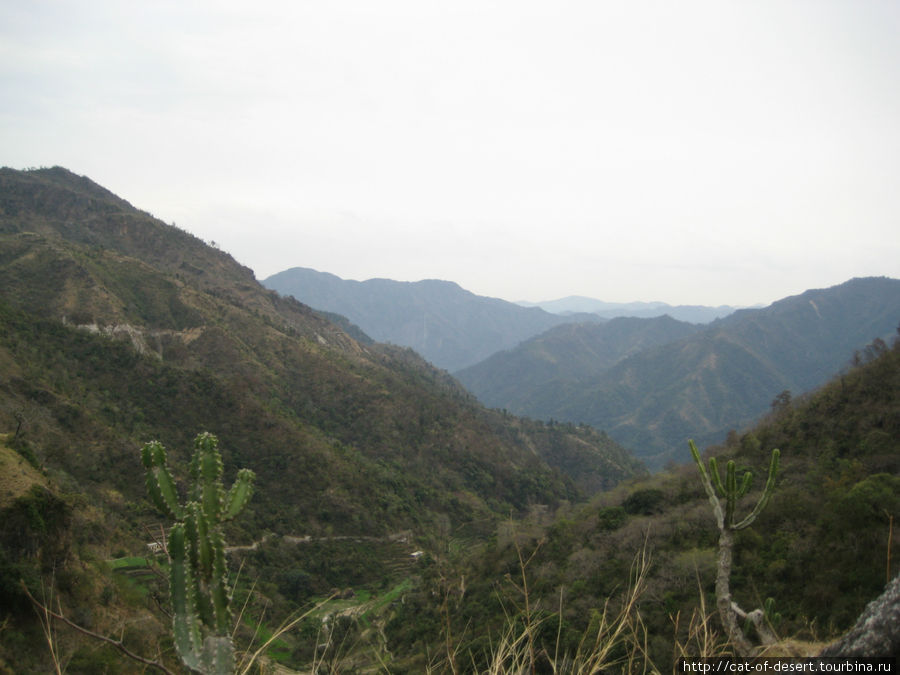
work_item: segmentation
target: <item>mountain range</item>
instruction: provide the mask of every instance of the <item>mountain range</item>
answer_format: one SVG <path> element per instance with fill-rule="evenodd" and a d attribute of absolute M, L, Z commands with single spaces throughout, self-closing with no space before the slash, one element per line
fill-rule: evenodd
<path fill-rule="evenodd" d="M 657 317 L 665 315 L 692 323 L 705 323 L 734 312 L 735 307 L 673 306 L 659 302 L 612 303 L 576 296 L 541 303 L 511 302 L 478 295 L 464 289 L 454 282 L 433 279 L 414 282 L 402 282 L 388 279 L 346 280 L 333 274 L 295 266 L 264 279 L 263 285 L 320 310 L 342 316 L 375 340 L 410 347 L 438 367 L 453 372 L 469 367 L 502 350 L 513 348 L 521 342 L 555 326 L 573 322 L 598 323 L 617 317 Z"/>
<path fill-rule="evenodd" d="M 30 171 L 0 170 L 0 364 L 0 424 L 11 429 L 22 419 L 20 436 L 33 445 L 35 456 L 83 484 L 135 495 L 144 494 L 136 449 L 151 437 L 175 448 L 174 461 L 181 461 L 194 435 L 204 430 L 218 434 L 227 450 L 226 469 L 245 464 L 256 471 L 261 482 L 253 526 L 301 531 L 383 532 L 450 519 L 456 523 L 503 514 L 532 504 L 579 498 L 579 487 L 594 490 L 643 471 L 640 463 L 604 435 L 587 428 L 545 426 L 485 409 L 456 382 L 408 349 L 358 340 L 323 314 L 261 286 L 250 271 L 228 255 L 134 207 L 88 179 L 59 168 Z"/>
<path fill-rule="evenodd" d="M 707 323 L 730 314 L 739 308 L 731 306 L 673 305 L 662 302 L 642 302 L 612 303 L 582 296 L 569 296 L 560 299 L 540 302 L 521 301 L 516 304 L 527 307 L 538 307 L 552 313 L 566 315 L 589 313 L 608 319 L 623 317 L 653 318 L 667 315 L 678 320 L 693 323 Z"/>
<path fill-rule="evenodd" d="M 619 317 L 600 324 L 567 323 L 556 327 L 523 342 L 514 348 L 496 353 L 480 363 L 457 372 L 455 376 L 471 391 L 491 406 L 512 411 L 517 407 L 526 407 L 531 396 L 539 396 L 540 391 L 556 382 L 579 382 L 606 371 L 627 357 L 636 355 L 648 349 L 693 335 L 701 331 L 703 326 L 679 321 L 667 316 L 649 319 Z M 529 408 L 531 415 L 539 406 L 535 404 Z"/>
<path fill-rule="evenodd" d="M 342 315 L 376 341 L 410 347 L 436 366 L 452 372 L 476 363 L 501 350 L 513 347 L 520 342 L 553 326 L 572 321 L 602 321 L 599 316 L 584 314 L 562 316 L 536 308 L 528 308 L 499 299 L 475 295 L 451 281 L 433 280 L 403 282 L 386 279 L 372 279 L 365 281 L 344 280 L 332 274 L 296 266 L 262 280 L 263 285 L 317 309 Z"/>
<path fill-rule="evenodd" d="M 681 323 L 667 317 L 655 319 L 620 319 L 599 325 L 575 324 L 558 327 L 456 374 L 457 378 L 486 404 L 524 415 L 585 423 L 601 428 L 656 469 L 677 455 L 688 436 L 707 443 L 720 439 L 731 429 L 741 429 L 767 412 L 776 396 L 785 391 L 801 394 L 815 388 L 847 366 L 856 350 L 861 350 L 874 339 L 889 339 L 900 321 L 900 281 L 887 278 L 861 278 L 827 289 L 810 290 L 760 309 L 743 309 L 705 326 Z"/>
<path fill-rule="evenodd" d="M 238 522 L 227 526 L 230 557 L 239 556 L 244 575 L 259 585 L 238 584 L 237 591 L 258 620 L 280 622 L 307 601 L 352 586 L 389 591 L 410 586 L 410 554 L 420 548 L 438 553 L 491 534 L 499 521 L 537 509 L 554 509 L 647 472 L 641 463 L 608 436 L 589 427 L 536 422 L 485 408 L 454 380 L 408 348 L 374 342 L 349 324 L 260 286 L 249 269 L 187 232 L 161 222 L 88 179 L 59 167 L 27 171 L 0 168 L 0 624 L 0 672 L 52 672 L 51 654 L 63 654 L 71 672 L 126 672 L 77 633 L 59 638 L 54 651 L 33 649 L 41 630 L 30 601 L 50 589 L 55 608 L 96 633 L 121 636 L 121 627 L 137 621 L 141 628 L 120 637 L 134 650 L 157 655 L 171 666 L 171 616 L 164 612 L 168 589 L 148 548 L 171 523 L 150 502 L 139 448 L 151 439 L 164 444 L 179 495 L 188 494 L 193 439 L 205 430 L 219 437 L 226 485 L 241 467 L 256 472 L 255 493 Z M 237 626 L 236 639 L 250 645 L 256 633 Z M 138 566 L 137 582 L 115 571 Z"/>
<path fill-rule="evenodd" d="M 775 397 L 786 390 L 799 395 L 821 384 L 848 363 L 853 354 L 874 339 L 890 336 L 900 319 L 899 282 L 891 279 L 857 279 L 829 289 L 815 290 L 759 308 L 671 306 L 660 303 L 611 303 L 575 296 L 530 307 L 475 295 L 448 281 L 401 282 L 384 279 L 351 281 L 305 268 L 293 268 L 263 280 L 265 285 L 319 309 L 346 316 L 348 322 L 376 340 L 409 346 L 439 367 L 447 369 L 486 405 L 537 419 L 587 424 L 604 430 L 656 470 L 676 455 L 688 435 L 702 442 L 715 442 L 731 429 L 740 429 L 766 413 Z"/>
<path fill-rule="evenodd" d="M 243 466 L 257 473 L 255 493 L 239 519 L 225 527 L 236 607 L 241 606 L 232 634 L 238 654 L 249 655 L 281 620 L 334 598 L 264 650 L 267 663 L 307 671 L 325 663 L 333 671 L 458 672 L 461 662 L 488 673 L 484 660 L 533 636 L 558 646 L 558 664 L 581 652 L 634 576 L 635 552 L 652 550 L 634 620 L 636 647 L 619 641 L 614 651 L 649 658 L 663 673 L 683 645 L 677 617 L 689 618 L 714 592 L 716 535 L 709 504 L 692 465 L 651 474 L 608 434 L 574 422 L 534 421 L 484 407 L 459 382 L 406 347 L 376 342 L 347 320 L 263 288 L 233 257 L 137 209 L 88 179 L 59 168 L 29 171 L 0 169 L 0 626 L 0 672 L 134 672 L 120 646 L 176 671 L 165 554 L 151 548 L 170 522 L 149 501 L 138 448 L 152 438 L 164 443 L 179 496 L 188 494 L 190 445 L 200 430 L 218 435 L 227 484 Z M 829 636 L 848 627 L 865 603 L 879 593 L 899 546 L 888 529 L 898 511 L 900 342 L 863 344 L 897 322 L 894 279 L 859 279 L 699 326 L 666 317 L 554 326 L 525 350 L 495 355 L 500 362 L 531 370 L 530 389 L 552 386 L 555 372 L 577 385 L 600 382 L 615 372 L 623 390 L 606 398 L 610 408 L 634 405 L 635 416 L 653 420 L 643 385 L 654 371 L 660 398 L 679 401 L 677 380 L 702 383 L 687 393 L 711 397 L 783 386 L 781 371 L 797 364 L 798 391 L 825 376 L 829 368 L 817 352 L 847 359 L 859 348 L 858 365 L 808 397 L 781 397 L 763 425 L 727 437 L 714 453 L 757 471 L 775 446 L 784 454 L 775 492 L 759 521 L 738 537 L 732 590 L 744 607 L 772 593 L 787 636 L 815 627 Z M 112 636 L 113 646 L 35 612 L 34 597 L 93 634 Z"/>

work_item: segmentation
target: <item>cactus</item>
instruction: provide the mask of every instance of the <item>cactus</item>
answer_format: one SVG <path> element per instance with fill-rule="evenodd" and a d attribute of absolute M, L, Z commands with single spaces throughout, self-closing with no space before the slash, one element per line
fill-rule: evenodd
<path fill-rule="evenodd" d="M 714 511 L 719 529 L 726 528 L 734 532 L 748 527 L 765 507 L 771 497 L 779 464 L 780 454 L 779 449 L 773 449 L 767 481 L 763 493 L 750 513 L 739 522 L 735 522 L 735 508 L 737 500 L 748 492 L 752 482 L 752 472 L 746 470 L 738 486 L 735 461 L 729 460 L 726 466 L 726 481 L 722 481 L 715 458 L 710 458 L 708 473 L 694 441 L 690 439 L 689 444 L 692 455 L 699 468 L 702 481 Z M 726 503 L 725 510 L 722 510 L 721 502 L 716 493 L 717 489 Z"/>
<path fill-rule="evenodd" d="M 782 617 L 781 613 L 776 611 L 775 604 L 775 598 L 770 597 L 765 600 L 763 609 L 764 615 L 767 623 L 776 628 L 779 626 L 782 621 Z"/>
<path fill-rule="evenodd" d="M 752 473 L 748 470 L 738 482 L 735 462 L 731 459 L 726 466 L 725 482 L 723 482 L 715 457 L 710 459 L 708 471 L 694 442 L 689 440 L 690 450 L 700 472 L 702 482 L 712 507 L 720 533 L 716 585 L 717 606 L 724 626 L 735 649 L 743 656 L 749 656 L 754 649 L 737 621 L 742 619 L 753 625 L 763 643 L 768 644 L 776 640 L 765 619 L 767 614 L 761 609 L 745 612 L 731 599 L 730 584 L 734 532 L 745 528 L 752 524 L 768 503 L 774 489 L 781 451 L 773 449 L 769 467 L 768 478 L 762 494 L 753 508 L 744 518 L 738 520 L 735 512 L 737 501 L 749 491 L 752 481 Z"/>
<path fill-rule="evenodd" d="M 231 591 L 229 586 L 222 524 L 238 515 L 247 504 L 252 494 L 253 472 L 246 468 L 238 472 L 235 482 L 226 494 L 222 482 L 223 467 L 216 437 L 208 432 L 196 436 L 190 470 L 193 485 L 187 503 L 180 505 L 175 484 L 167 465 L 165 448 L 157 441 L 145 444 L 141 451 L 142 462 L 147 470 L 147 489 L 156 507 L 176 521 L 169 534 L 167 547 L 170 560 L 170 591 L 173 607 L 173 631 L 176 649 L 185 665 L 193 671 L 201 673 L 232 673 L 234 668 L 233 646 L 230 635 L 231 617 L 230 609 Z"/>

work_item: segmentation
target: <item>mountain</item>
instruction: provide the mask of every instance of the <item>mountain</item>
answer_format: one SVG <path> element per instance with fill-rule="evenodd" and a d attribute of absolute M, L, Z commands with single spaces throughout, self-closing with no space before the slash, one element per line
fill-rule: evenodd
<path fill-rule="evenodd" d="M 543 390 L 552 390 L 554 384 L 582 380 L 604 372 L 620 361 L 649 348 L 684 338 L 700 331 L 702 327 L 664 317 L 649 319 L 619 317 L 602 324 L 564 324 L 526 341 L 513 349 L 496 353 L 480 363 L 453 374 L 468 389 L 494 407 L 511 410 L 526 407 L 530 410 L 538 410 L 552 401 L 541 403 L 537 398 Z"/>
<path fill-rule="evenodd" d="M 0 459 L 22 479 L 0 482 L 0 602 L 5 630 L 0 633 L 0 673 L 5 661 L 19 665 L 18 672 L 47 672 L 47 665 L 25 665 L 40 657 L 20 647 L 35 642 L 40 631 L 19 579 L 38 596 L 54 578 L 61 607 L 97 630 L 117 633 L 126 613 L 140 613 L 147 621 L 131 642 L 153 646 L 169 622 L 150 599 L 165 590 L 136 594 L 111 575 L 109 560 L 146 556 L 145 543 L 165 522 L 149 503 L 138 448 L 152 438 L 164 443 L 181 491 L 187 477 L 190 448 L 195 434 L 206 430 L 219 436 L 227 482 L 241 466 L 257 472 L 256 491 L 249 507 L 228 532 L 229 542 L 246 546 L 245 571 L 263 580 L 257 590 L 281 618 L 310 598 L 335 588 L 366 584 L 379 590 L 404 572 L 379 556 L 397 531 L 429 550 L 462 530 L 489 533 L 498 520 L 540 505 L 550 507 L 584 498 L 583 489 L 608 487 L 644 471 L 640 464 L 607 436 L 586 427 L 542 424 L 485 409 L 454 380 L 407 349 L 354 338 L 354 328 L 259 285 L 251 272 L 226 254 L 136 208 L 87 179 L 59 167 L 30 171 L 0 169 L 0 432 Z M 290 543 L 306 536 L 325 543 L 304 548 Z M 31 469 L 15 468 L 10 450 L 26 460 Z M 287 570 L 305 569 L 302 585 Z"/>
<path fill-rule="evenodd" d="M 761 309 L 744 309 L 680 339 L 648 347 L 607 366 L 585 367 L 594 354 L 606 349 L 606 335 L 592 326 L 572 326 L 567 339 L 559 340 L 552 334 L 527 341 L 508 354 L 498 355 L 459 374 L 459 379 L 487 404 L 538 418 L 582 422 L 602 429 L 656 468 L 672 458 L 689 436 L 706 443 L 722 437 L 730 429 L 744 427 L 767 411 L 778 393 L 788 390 L 798 394 L 815 388 L 846 366 L 855 350 L 863 349 L 872 339 L 890 337 L 900 320 L 900 281 L 886 278 L 865 278 L 787 298 Z M 549 363 L 560 363 L 560 376 L 553 379 Z"/>
<path fill-rule="evenodd" d="M 322 314 L 258 285 L 249 269 L 185 232 L 156 220 L 86 179 L 58 168 L 27 172 L 0 170 L 0 281 L 11 327 L 59 322 L 45 339 L 61 341 L 53 348 L 67 354 L 61 343 L 82 343 L 87 336 L 117 340 L 132 347 L 143 368 L 168 373 L 167 377 L 207 377 L 245 409 L 242 416 L 275 421 L 284 428 L 297 423 L 305 436 L 320 435 L 313 447 L 338 441 L 379 460 L 398 462 L 410 476 L 413 464 L 427 465 L 430 476 L 443 460 L 427 453 L 440 447 L 450 465 L 471 461 L 489 470 L 493 485 L 485 497 L 496 499 L 506 478 L 514 482 L 517 467 L 546 473 L 558 496 L 572 497 L 563 478 L 540 460 L 538 449 L 509 441 L 523 430 L 516 421 L 482 409 L 455 382 L 404 349 L 358 341 Z M 173 420 L 163 418 L 136 424 L 126 432 L 149 432 L 161 424 L 170 429 Z M 503 430 L 506 420 L 517 434 L 487 433 L 487 427 Z M 463 439 L 472 435 L 485 438 L 484 448 Z M 72 394 L 57 390 L 54 397 L 64 402 Z M 514 499 L 523 503 L 533 499 L 523 494 Z M 35 361 L 46 361 L 46 355 L 34 353 Z M 472 449 L 454 449 L 455 441 Z M 179 439 L 194 430 L 174 433 Z M 324 464 L 316 472 L 329 473 Z M 119 375 L 127 381 L 133 373 Z M 459 479 L 445 477 L 451 485 Z"/>
<path fill-rule="evenodd" d="M 734 312 L 739 308 L 723 305 L 714 307 L 698 305 L 680 305 L 674 306 L 661 302 L 646 302 L 612 303 L 582 296 L 569 296 L 560 299 L 535 303 L 522 301 L 517 304 L 527 307 L 538 307 L 552 313 L 566 315 L 578 313 L 592 313 L 603 318 L 629 317 L 650 318 L 667 315 L 673 318 L 690 323 L 708 323 L 718 318 L 722 318 Z"/>
<path fill-rule="evenodd" d="M 452 372 L 481 361 L 495 352 L 513 347 L 521 341 L 562 323 L 580 320 L 598 322 L 600 318 L 590 314 L 562 317 L 537 308 L 527 308 L 498 299 L 478 296 L 449 281 L 431 280 L 404 282 L 382 279 L 362 281 L 345 280 L 328 273 L 297 267 L 272 275 L 261 282 L 267 287 L 294 298 L 314 308 L 343 315 L 377 341 L 411 347 L 436 366 Z"/>

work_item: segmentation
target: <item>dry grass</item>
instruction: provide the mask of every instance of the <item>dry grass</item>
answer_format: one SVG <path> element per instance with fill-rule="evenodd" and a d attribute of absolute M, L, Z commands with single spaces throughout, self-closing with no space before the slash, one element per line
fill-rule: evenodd
<path fill-rule="evenodd" d="M 525 570 L 530 559 L 525 559 L 520 555 L 523 583 L 515 587 L 524 595 L 518 615 L 509 617 L 506 630 L 492 649 L 487 667 L 482 671 L 484 675 L 516 675 L 534 672 L 539 661 L 542 670 L 562 675 L 585 675 L 603 672 L 615 672 L 652 674 L 658 672 L 650 660 L 647 648 L 647 634 L 637 605 L 645 589 L 650 558 L 645 545 L 634 559 L 628 585 L 615 607 L 609 601 L 600 611 L 574 653 L 563 653 L 559 644 L 560 636 L 558 631 L 557 644 L 548 649 L 537 645 L 534 638 L 543 622 L 551 621 L 554 617 L 533 618 L 527 596 Z M 562 622 L 561 607 L 556 619 Z"/>
<path fill-rule="evenodd" d="M 23 495 L 35 484 L 46 486 L 46 479 L 15 451 L 7 445 L 8 434 L 0 434 L 0 509 L 10 505 L 14 500 Z"/>
<path fill-rule="evenodd" d="M 733 651 L 724 634 L 717 629 L 719 623 L 717 615 L 708 612 L 702 588 L 698 577 L 698 586 L 700 606 L 693 611 L 687 623 L 685 637 L 680 637 L 682 620 L 680 613 L 671 618 L 674 626 L 675 639 L 673 653 L 673 663 L 677 664 L 680 658 L 707 658 L 733 655 Z"/>

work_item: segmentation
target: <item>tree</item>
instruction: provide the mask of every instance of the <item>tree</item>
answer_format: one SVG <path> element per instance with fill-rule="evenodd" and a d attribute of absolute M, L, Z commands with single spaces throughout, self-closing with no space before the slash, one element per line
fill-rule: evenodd
<path fill-rule="evenodd" d="M 780 413 L 789 409 L 792 401 L 791 391 L 786 389 L 781 392 L 775 397 L 771 403 L 771 408 L 774 413 Z"/>

